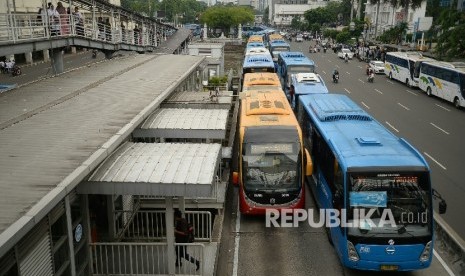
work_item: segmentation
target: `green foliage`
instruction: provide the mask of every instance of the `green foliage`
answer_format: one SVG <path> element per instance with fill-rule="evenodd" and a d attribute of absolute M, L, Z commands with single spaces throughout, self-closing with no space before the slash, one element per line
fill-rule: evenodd
<path fill-rule="evenodd" d="M 226 84 L 227 80 L 227 76 L 219 76 L 221 77 L 213 76 L 215 77 L 211 77 L 208 82 L 209 86 L 222 86 Z"/>
<path fill-rule="evenodd" d="M 175 17 L 180 23 L 191 23 L 195 22 L 199 14 L 203 12 L 207 8 L 206 3 L 194 0 L 164 0 L 160 2 L 157 0 L 121 0 L 121 5 L 125 8 L 132 11 L 151 17 L 156 15 L 156 11 L 164 11 L 166 16 L 166 20 L 170 21 L 174 21 Z"/>
<path fill-rule="evenodd" d="M 314 23 L 309 26 L 309 30 L 313 32 L 320 32 L 321 30 L 321 25 L 317 23 Z"/>
<path fill-rule="evenodd" d="M 263 19 L 263 23 L 265 24 L 269 24 L 269 7 L 266 7 L 264 11 Z"/>
<path fill-rule="evenodd" d="M 345 43 L 350 40 L 352 36 L 348 29 L 344 29 L 344 30 L 336 35 L 336 41 L 339 43 Z"/>
<path fill-rule="evenodd" d="M 305 28 L 305 23 L 300 20 L 300 17 L 296 16 L 295 18 L 294 16 L 291 22 L 291 28 L 297 30 L 304 30 Z"/>
<path fill-rule="evenodd" d="M 325 37 L 329 37 L 335 40 L 337 36 L 340 32 L 335 29 L 325 29 L 323 33 Z"/>
<path fill-rule="evenodd" d="M 220 28 L 226 30 L 231 27 L 235 27 L 239 24 L 253 23 L 254 19 L 254 14 L 253 10 L 249 7 L 237 6 L 215 6 L 207 9 L 202 15 L 200 19 L 201 23 L 206 23 L 209 27 L 214 28 Z"/>
<path fill-rule="evenodd" d="M 439 58 L 451 59 L 456 58 L 465 58 L 465 42 L 464 38 L 465 30 L 465 13 L 455 10 L 449 9 L 447 10 L 443 10 L 438 20 L 439 25 L 437 28 L 439 31 L 438 42 L 435 50 L 439 56 Z"/>
<path fill-rule="evenodd" d="M 385 43 L 392 44 L 400 44 L 404 35 L 408 28 L 408 26 L 406 22 L 401 22 L 396 26 L 386 31 L 380 36 L 377 39 Z"/>

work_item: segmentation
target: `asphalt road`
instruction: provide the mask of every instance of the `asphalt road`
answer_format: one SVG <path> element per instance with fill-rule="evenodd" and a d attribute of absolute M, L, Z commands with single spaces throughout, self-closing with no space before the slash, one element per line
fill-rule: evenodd
<path fill-rule="evenodd" d="M 406 139 L 424 155 L 431 167 L 433 185 L 448 201 L 448 211 L 444 218 L 461 236 L 465 236 L 465 226 L 461 221 L 460 215 L 462 203 L 460 197 L 465 195 L 465 190 L 460 179 L 460 165 L 464 163 L 459 158 L 465 150 L 461 147 L 460 138 L 465 131 L 463 117 L 464 111 L 454 109 L 452 105 L 435 98 L 429 98 L 419 90 L 410 89 L 402 84 L 388 80 L 384 75 L 376 75 L 374 83 L 367 83 L 364 69 L 366 64 L 355 59 L 346 64 L 332 52 L 311 54 L 307 53 L 310 42 L 291 42 L 292 50 L 306 53 L 318 65 L 317 70 L 323 77 L 331 92 L 345 94 L 362 106 L 373 116 L 395 134 Z M 265 217 L 247 217 L 238 215 L 237 202 L 237 188 L 231 188 L 228 195 L 222 241 L 217 272 L 220 275 L 373 275 L 373 272 L 351 270 L 342 267 L 333 248 L 330 244 L 323 228 L 315 229 L 305 223 L 296 228 L 265 228 Z M 381 273 L 385 275 L 450 275 L 434 255 L 431 268 L 408 273 Z M 331 74 L 335 67 L 340 71 L 340 82 L 334 85 L 331 80 Z M 306 209 L 315 207 L 315 203 L 307 188 L 306 197 Z"/>

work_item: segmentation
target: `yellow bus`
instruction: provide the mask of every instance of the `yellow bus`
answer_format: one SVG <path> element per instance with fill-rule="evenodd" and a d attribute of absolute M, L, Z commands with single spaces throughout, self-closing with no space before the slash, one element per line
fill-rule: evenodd
<path fill-rule="evenodd" d="M 282 35 L 280 34 L 272 33 L 274 34 L 271 34 L 267 37 L 269 37 L 269 42 L 276 40 L 283 40 L 284 42 L 284 39 Z"/>
<path fill-rule="evenodd" d="M 263 73 L 246 73 L 244 76 L 242 91 L 247 91 L 268 90 L 281 90 L 281 85 L 279 77 L 276 73 L 271 73 L 265 72 Z"/>
<path fill-rule="evenodd" d="M 255 42 L 259 42 L 263 43 L 264 42 L 263 37 L 262 35 L 253 35 L 248 38 L 248 43 Z"/>
<path fill-rule="evenodd" d="M 238 166 L 237 171 L 233 172 L 233 183 L 239 186 L 240 213 L 250 215 L 264 215 L 267 209 L 299 209 L 304 208 L 305 198 L 304 180 L 306 176 L 311 176 L 313 168 L 309 152 L 303 147 L 301 130 L 292 110 L 282 90 L 263 93 L 258 91 L 241 95 L 241 107 L 238 134 Z"/>

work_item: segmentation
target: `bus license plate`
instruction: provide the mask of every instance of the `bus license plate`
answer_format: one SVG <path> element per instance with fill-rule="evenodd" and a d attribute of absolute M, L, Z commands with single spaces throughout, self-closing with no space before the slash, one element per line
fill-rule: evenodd
<path fill-rule="evenodd" d="M 380 268 L 381 271 L 396 271 L 398 270 L 398 266 L 396 265 L 381 265 Z"/>

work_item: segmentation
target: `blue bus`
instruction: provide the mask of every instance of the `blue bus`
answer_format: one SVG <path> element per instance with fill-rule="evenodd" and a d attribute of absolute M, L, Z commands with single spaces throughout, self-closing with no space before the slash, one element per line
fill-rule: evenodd
<path fill-rule="evenodd" d="M 294 89 L 294 98 L 291 104 L 296 111 L 299 104 L 299 98 L 301 95 L 314 94 L 325 93 L 329 93 L 328 89 L 323 79 L 319 74 L 313 73 L 298 73 L 296 74 L 292 74 L 291 79 L 291 85 Z M 287 91 L 287 97 L 290 98 L 290 96 Z"/>
<path fill-rule="evenodd" d="M 257 54 L 253 54 L 255 55 L 249 55 L 244 58 L 243 66 L 242 79 L 243 79 L 244 74 L 248 73 L 252 73 L 265 72 L 275 73 L 275 68 L 271 55 Z"/>
<path fill-rule="evenodd" d="M 291 76 L 292 74 L 301 73 L 315 73 L 315 63 L 304 55 L 302 52 L 281 52 L 278 56 L 277 66 L 278 70 L 278 74 L 280 77 L 281 83 L 285 92 L 290 88 Z"/>
<path fill-rule="evenodd" d="M 290 45 L 286 42 L 283 40 L 273 40 L 269 42 L 269 50 L 272 56 L 274 61 L 277 62 L 278 60 L 279 53 L 284 52 L 289 52 L 290 50 Z"/>
<path fill-rule="evenodd" d="M 302 130 L 304 143 L 313 158 L 314 173 L 308 182 L 318 206 L 322 209 L 339 211 L 339 218 L 348 222 L 337 226 L 326 224 L 327 233 L 343 265 L 352 269 L 383 271 L 407 271 L 427 268 L 431 264 L 433 252 L 433 210 L 432 199 L 436 192 L 431 186 L 430 168 L 420 153 L 404 139 L 395 136 L 345 95 L 332 94 L 301 95 L 297 116 Z M 445 213 L 445 208 L 440 208 L 439 213 Z M 361 211 L 371 216 L 361 216 Z M 391 223 L 383 224 L 387 219 Z"/>
<path fill-rule="evenodd" d="M 254 48 L 266 48 L 264 43 L 262 42 L 250 42 L 246 44 L 246 52 L 247 50 L 247 49 Z"/>

